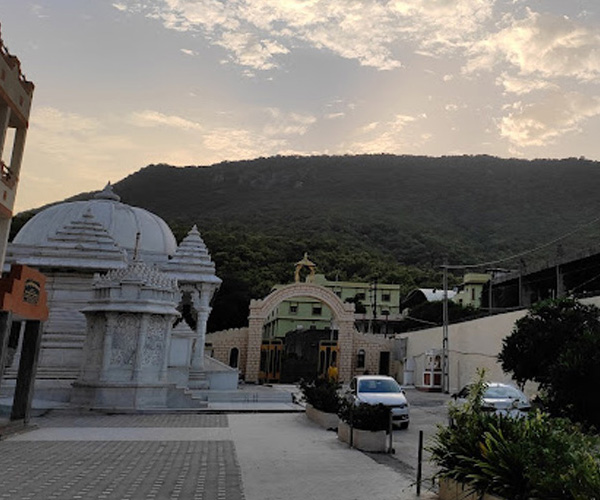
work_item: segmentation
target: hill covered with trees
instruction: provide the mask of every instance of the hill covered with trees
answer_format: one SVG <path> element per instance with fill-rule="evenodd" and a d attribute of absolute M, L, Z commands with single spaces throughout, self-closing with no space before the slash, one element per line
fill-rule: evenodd
<path fill-rule="evenodd" d="M 125 203 L 145 208 L 166 219 L 180 240 L 193 224 L 197 224 L 217 266 L 217 273 L 225 280 L 216 302 L 210 330 L 239 325 L 245 318 L 249 298 L 264 296 L 273 284 L 292 281 L 294 264 L 306 253 L 330 279 L 399 283 L 408 290 L 416 286 L 441 286 L 440 267 L 446 257 L 451 265 L 492 261 L 534 248 L 560 237 L 595 219 L 600 213 L 600 163 L 583 159 L 539 160 L 500 159 L 488 156 L 420 157 L 414 156 L 368 155 L 356 156 L 271 157 L 199 167 L 175 167 L 162 164 L 150 165 L 113 185 Z M 560 242 L 560 250 L 554 245 L 527 257 L 529 263 L 553 258 L 559 250 L 566 255 L 600 246 L 599 224 L 590 224 Z M 32 213 L 22 213 L 13 224 L 15 232 Z M 516 261 L 499 264 L 503 267 L 517 267 Z M 88 192 L 75 199 L 90 197 Z"/>

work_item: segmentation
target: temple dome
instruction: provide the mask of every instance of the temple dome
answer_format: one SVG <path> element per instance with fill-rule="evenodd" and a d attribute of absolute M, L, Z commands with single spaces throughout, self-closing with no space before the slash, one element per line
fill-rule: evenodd
<path fill-rule="evenodd" d="M 83 218 L 85 214 L 91 213 L 94 219 L 102 225 L 118 246 L 126 250 L 131 259 L 136 245 L 136 234 L 140 235 L 138 250 L 139 254 L 150 261 L 162 261 L 173 255 L 177 248 L 176 239 L 165 221 L 156 215 L 146 210 L 121 203 L 119 198 L 108 183 L 105 189 L 97 194 L 93 199 L 85 201 L 65 202 L 50 207 L 38 213 L 24 225 L 14 238 L 13 244 L 18 245 L 37 247 L 55 246 L 53 240 L 56 234 L 72 222 Z"/>

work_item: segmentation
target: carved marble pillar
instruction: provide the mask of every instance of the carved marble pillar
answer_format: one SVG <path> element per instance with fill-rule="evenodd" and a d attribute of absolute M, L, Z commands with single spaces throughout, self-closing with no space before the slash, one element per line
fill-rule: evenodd
<path fill-rule="evenodd" d="M 205 343 L 207 327 L 207 322 L 211 311 L 210 302 L 213 291 L 209 284 L 202 284 L 200 290 L 196 289 L 192 293 L 193 306 L 197 313 L 196 337 L 192 359 L 192 368 L 198 370 L 203 369 L 204 365 Z"/>

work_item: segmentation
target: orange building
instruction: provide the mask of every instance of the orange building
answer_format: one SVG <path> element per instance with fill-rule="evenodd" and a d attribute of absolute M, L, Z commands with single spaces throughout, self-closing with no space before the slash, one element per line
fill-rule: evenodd
<path fill-rule="evenodd" d="M 0 29 L 0 168 L 1 172 L 0 195 L 0 269 L 3 267 L 6 247 L 9 233 L 24 150 L 34 87 L 33 83 L 27 80 L 21 71 L 20 60 L 15 56 L 10 54 L 2 39 Z"/>

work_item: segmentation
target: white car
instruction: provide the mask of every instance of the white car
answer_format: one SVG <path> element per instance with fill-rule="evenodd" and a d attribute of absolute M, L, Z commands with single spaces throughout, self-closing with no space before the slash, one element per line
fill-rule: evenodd
<path fill-rule="evenodd" d="M 349 396 L 356 404 L 365 403 L 374 405 L 378 404 L 382 404 L 390 408 L 392 413 L 392 423 L 402 429 L 407 429 L 410 420 L 409 413 L 409 405 L 404 392 L 400 385 L 392 377 L 380 375 L 362 375 L 360 376 L 355 376 L 350 383 Z"/>
<path fill-rule="evenodd" d="M 525 394 L 516 388 L 507 384 L 495 382 L 488 382 L 482 398 L 482 409 L 486 411 L 492 411 L 506 416 L 519 417 L 524 416 L 532 408 L 529 400 Z M 462 404 L 466 403 L 469 393 L 471 385 L 467 385 L 460 391 L 452 396 L 458 404 Z"/>

